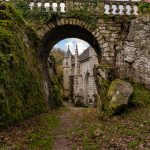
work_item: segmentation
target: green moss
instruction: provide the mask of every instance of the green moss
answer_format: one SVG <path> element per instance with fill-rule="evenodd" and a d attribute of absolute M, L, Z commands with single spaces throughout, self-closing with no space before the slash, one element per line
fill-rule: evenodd
<path fill-rule="evenodd" d="M 42 114 L 37 116 L 30 120 L 27 121 L 30 122 L 25 124 L 28 126 L 28 130 L 26 132 L 24 128 L 21 130 L 24 130 L 25 133 L 26 134 L 19 139 L 15 139 L 17 140 L 13 141 L 13 146 L 15 150 L 27 149 L 32 150 L 42 150 L 40 149 L 47 150 L 52 149 L 52 147 L 54 143 L 54 136 L 53 132 L 56 127 L 58 127 L 59 123 L 59 118 L 58 116 L 59 112 L 57 111 L 58 112 L 45 113 Z M 8 147 L 5 148 L 5 144 L 3 144 L 0 149 L 1 150 L 8 149 Z"/>
<path fill-rule="evenodd" d="M 54 137 L 51 133 L 50 131 L 54 128 L 56 128 L 57 127 L 59 123 L 57 114 L 53 113 L 53 114 L 49 115 L 51 114 L 45 114 L 41 120 L 40 121 L 39 126 L 35 132 L 28 135 L 28 140 L 31 140 L 31 142 L 28 147 L 30 148 L 28 149 L 33 149 L 33 150 L 37 149 L 41 149 L 48 150 L 52 148 Z"/>
<path fill-rule="evenodd" d="M 140 143 L 140 141 L 138 140 L 133 140 L 128 142 L 128 146 L 129 148 L 135 150 L 133 149 L 137 149 Z"/>
<path fill-rule="evenodd" d="M 141 1 L 138 6 L 139 10 L 140 13 L 143 14 L 150 14 L 150 3 Z"/>
<path fill-rule="evenodd" d="M 76 18 L 85 22 L 86 22 L 91 25 L 91 28 L 94 29 L 96 28 L 97 21 L 99 17 L 98 16 L 97 14 L 91 13 L 89 11 L 83 10 L 78 10 L 76 11 L 70 11 L 67 13 L 65 15 L 66 18 Z"/>
<path fill-rule="evenodd" d="M 119 84 L 117 85 L 124 83 L 125 83 L 127 82 L 119 79 L 117 79 L 111 82 L 111 86 L 109 87 L 108 96 L 108 97 L 112 97 L 113 95 L 116 91 L 117 90 L 116 85 Z"/>
<path fill-rule="evenodd" d="M 36 44 L 37 38 L 33 31 L 30 27 L 25 24 L 21 16 L 10 4 L 3 5 L 3 14 L 7 15 L 1 19 L 2 24 L 0 24 L 0 89 L 1 87 L 0 94 L 0 127 L 6 126 L 12 123 L 45 111 L 46 111 L 45 103 L 44 94 L 42 86 L 42 82 L 43 78 L 42 79 L 40 68 L 38 68 L 38 60 L 33 53 L 36 54 Z M 25 40 L 30 40 L 29 44 L 22 42 Z M 31 37 L 36 40 L 31 41 Z"/>
<path fill-rule="evenodd" d="M 109 100 L 107 96 L 108 90 L 109 90 L 110 82 L 106 80 L 101 80 L 99 84 L 100 84 L 101 87 L 100 92 L 100 96 L 101 106 L 100 110 L 101 114 L 100 113 L 101 116 L 100 117 L 104 118 L 110 115 L 111 114 L 111 110 L 109 108 Z"/>
<path fill-rule="evenodd" d="M 55 100 L 55 105 L 56 103 L 55 107 L 61 106 L 63 101 L 63 95 L 61 91 L 61 87 L 59 83 L 58 84 L 58 80 L 56 76 L 53 76 L 52 80 L 53 84 L 52 82 L 53 88 L 51 94 L 53 95 L 51 95 L 53 99 L 54 102 Z"/>
<path fill-rule="evenodd" d="M 145 88 L 144 85 L 143 85 L 136 83 L 132 83 L 132 85 L 134 89 L 134 91 L 131 98 L 130 103 L 131 106 L 140 106 L 144 107 L 146 106 L 150 106 L 150 90 Z"/>

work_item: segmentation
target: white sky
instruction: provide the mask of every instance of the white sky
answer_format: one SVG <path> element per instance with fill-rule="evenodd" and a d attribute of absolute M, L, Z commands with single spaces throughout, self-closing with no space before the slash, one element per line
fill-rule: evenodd
<path fill-rule="evenodd" d="M 59 48 L 65 51 L 69 50 L 68 49 L 68 44 L 73 55 L 75 52 L 76 45 L 78 45 L 78 50 L 80 55 L 83 51 L 83 50 L 87 49 L 90 45 L 86 42 L 80 39 L 76 38 L 69 38 L 65 39 L 61 41 L 54 46 L 54 48 Z"/>

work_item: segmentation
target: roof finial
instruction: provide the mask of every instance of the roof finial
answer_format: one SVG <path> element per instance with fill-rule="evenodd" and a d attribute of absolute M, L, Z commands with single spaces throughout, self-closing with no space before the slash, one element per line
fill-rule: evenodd
<path fill-rule="evenodd" d="M 75 53 L 78 55 L 78 45 L 76 45 Z"/>
<path fill-rule="evenodd" d="M 70 47 L 68 43 L 68 50 L 70 50 Z"/>

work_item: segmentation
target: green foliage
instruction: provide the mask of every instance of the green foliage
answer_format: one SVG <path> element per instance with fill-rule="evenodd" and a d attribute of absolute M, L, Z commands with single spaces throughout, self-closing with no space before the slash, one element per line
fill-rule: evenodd
<path fill-rule="evenodd" d="M 28 42 L 29 44 L 22 42 L 29 39 L 28 37 L 32 36 L 32 39 L 37 38 L 33 33 L 31 28 L 28 26 L 26 26 L 22 17 L 10 4 L 3 4 L 3 9 L 0 10 L 4 17 L 0 21 L 3 24 L 0 24 L 0 127 L 6 126 L 12 123 L 34 115 L 41 112 L 45 111 L 45 107 L 44 96 L 42 86 L 42 79 L 40 71 L 40 68 L 36 67 L 38 63 L 37 58 L 31 53 L 35 53 L 36 43 Z M 9 23 L 14 22 L 14 18 L 16 23 Z"/>
<path fill-rule="evenodd" d="M 97 28 L 96 27 L 97 19 L 100 17 L 95 13 L 91 13 L 85 9 L 84 10 L 80 10 L 70 11 L 67 13 L 65 15 L 66 18 L 76 18 L 80 20 L 84 21 L 90 24 L 93 29 Z"/>
<path fill-rule="evenodd" d="M 141 1 L 138 6 L 139 10 L 142 14 L 150 14 L 150 3 L 147 2 L 143 2 Z"/>
<path fill-rule="evenodd" d="M 128 142 L 128 147 L 131 149 L 137 149 L 138 144 L 139 146 L 140 141 L 138 140 L 133 140 Z"/>
<path fill-rule="evenodd" d="M 11 2 L 18 11 L 21 11 L 19 12 L 23 15 L 22 16 L 26 18 L 26 16 L 27 18 L 30 13 L 30 8 L 26 0 L 11 0 Z"/>
<path fill-rule="evenodd" d="M 95 28 L 96 26 L 96 22 L 99 16 L 100 15 L 94 12 L 92 12 L 88 9 L 91 7 L 91 4 L 93 5 L 93 8 L 96 8 L 98 4 L 98 0 L 95 0 L 90 3 L 89 4 L 89 0 L 83 0 L 82 3 L 82 7 L 84 7 L 80 10 L 70 10 L 64 14 L 65 13 L 58 12 L 48 11 L 43 7 L 44 8 L 33 7 L 33 8 L 31 11 L 26 0 L 13 0 L 12 2 L 16 9 L 20 11 L 20 12 L 23 16 L 25 18 L 28 20 L 30 20 L 35 23 L 36 26 L 39 26 L 44 24 L 50 21 L 53 21 L 59 18 L 64 17 L 69 18 L 74 17 L 72 18 L 77 18 L 91 24 L 92 28 Z"/>
<path fill-rule="evenodd" d="M 40 22 L 44 24 L 45 23 L 49 20 L 50 17 L 51 19 L 51 12 L 46 10 L 45 8 L 41 8 L 33 7 L 33 10 L 30 10 L 29 15 L 28 13 L 27 19 L 34 21 L 36 21 Z"/>
<path fill-rule="evenodd" d="M 87 137 L 86 136 L 83 140 L 83 150 L 97 150 L 98 149 L 98 145 L 96 144 L 91 143 L 90 139 Z"/>
<path fill-rule="evenodd" d="M 14 21 L 17 21 L 18 24 L 23 24 L 24 22 L 24 21 L 21 15 L 20 11 L 16 10 L 12 5 L 8 3 L 9 4 L 3 4 L 2 2 L 0 12 L 0 16 L 2 16 L 0 20 L 1 23 L 7 22 L 5 23 L 10 22 L 13 24 L 14 24 Z M 3 25 L 2 23 L 1 25 Z"/>
<path fill-rule="evenodd" d="M 142 107 L 149 106 L 150 104 L 150 90 L 149 90 L 144 87 L 145 86 L 137 83 L 132 83 L 132 85 L 134 89 L 134 91 L 131 98 L 130 103 L 131 106 L 144 106 Z"/>
<path fill-rule="evenodd" d="M 45 7 L 39 8 L 36 6 L 33 7 L 32 10 L 30 8 L 26 0 L 13 0 L 11 1 L 17 10 L 22 14 L 25 19 L 31 21 L 36 28 L 39 28 L 44 24 L 55 21 L 60 18 L 62 17 L 67 18 L 76 18 L 90 24 L 92 29 L 94 30 L 96 28 L 97 20 L 100 18 L 104 18 L 105 20 L 114 19 L 123 19 L 121 18 L 128 20 L 136 17 L 133 15 L 127 16 L 107 14 L 104 14 L 103 7 L 104 7 L 104 3 L 100 3 L 98 0 L 94 0 L 88 1 L 90 0 L 84 0 L 80 1 L 81 5 L 81 7 L 80 8 L 77 4 L 75 7 L 69 8 L 69 10 L 68 11 L 64 13 L 60 12 L 55 12 L 51 10 L 47 10 Z"/>
<path fill-rule="evenodd" d="M 63 53 L 65 52 L 60 49 L 53 49 L 50 54 L 52 54 L 55 59 L 55 62 L 57 74 L 55 75 L 57 75 L 58 83 L 60 83 L 61 88 L 63 88 L 63 62 L 64 56 L 65 54 Z"/>
<path fill-rule="evenodd" d="M 54 137 L 50 131 L 51 129 L 52 131 L 52 129 L 57 127 L 59 123 L 57 115 L 54 112 L 53 114 L 49 115 L 51 114 L 45 114 L 41 119 L 38 127 L 36 131 L 32 133 L 31 132 L 28 136 L 28 141 L 30 138 L 30 142 L 31 142 L 28 147 L 30 148 L 28 149 L 33 149 L 33 150 L 37 149 L 41 149 L 48 150 L 52 148 L 53 143 L 53 139 Z"/>
<path fill-rule="evenodd" d="M 100 111 L 101 109 L 100 116 L 98 116 L 102 119 L 105 119 L 111 115 L 112 115 L 112 112 L 109 107 L 109 100 L 107 96 L 110 85 L 111 84 L 110 81 L 102 79 L 99 84 L 100 84 L 101 88 L 100 94 L 101 100 L 101 106 Z"/>
<path fill-rule="evenodd" d="M 56 102 L 55 103 L 57 106 L 54 107 L 61 106 L 62 104 L 63 98 L 63 94 L 61 90 L 61 87 L 58 81 L 57 76 L 54 75 L 52 78 L 52 85 L 53 89 L 52 87 L 51 97 L 54 99 L 52 100 Z"/>

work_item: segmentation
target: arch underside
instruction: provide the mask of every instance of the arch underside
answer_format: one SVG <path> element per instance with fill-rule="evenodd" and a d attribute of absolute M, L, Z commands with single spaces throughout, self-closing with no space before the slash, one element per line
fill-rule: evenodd
<path fill-rule="evenodd" d="M 97 40 L 93 35 L 91 31 L 89 31 L 85 28 L 82 27 L 78 25 L 62 24 L 64 25 L 57 25 L 53 28 L 48 30 L 49 31 L 44 32 L 44 35 L 42 39 L 41 40 L 39 50 L 39 57 L 42 63 L 43 72 L 44 78 L 44 84 L 47 85 L 43 87 L 47 87 L 45 89 L 46 99 L 48 107 L 53 108 L 56 106 L 57 106 L 57 100 L 52 97 L 53 93 L 51 78 L 51 76 L 47 68 L 47 62 L 49 54 L 55 44 L 64 39 L 69 38 L 78 38 L 83 40 L 89 43 L 95 50 L 97 54 L 99 60 L 100 62 L 101 56 L 101 49 Z"/>
<path fill-rule="evenodd" d="M 55 44 L 64 39 L 69 38 L 78 38 L 83 40 L 89 43 L 95 50 L 97 54 L 97 56 L 100 56 L 101 52 L 99 45 L 96 39 L 92 34 L 92 33 L 85 29 L 77 25 L 59 25 L 61 26 L 56 26 L 56 27 L 50 30 L 46 33 L 41 41 L 41 43 L 39 53 L 40 59 L 43 60 L 47 61 L 47 58 L 51 50 Z M 100 59 L 99 57 L 98 59 Z"/>

